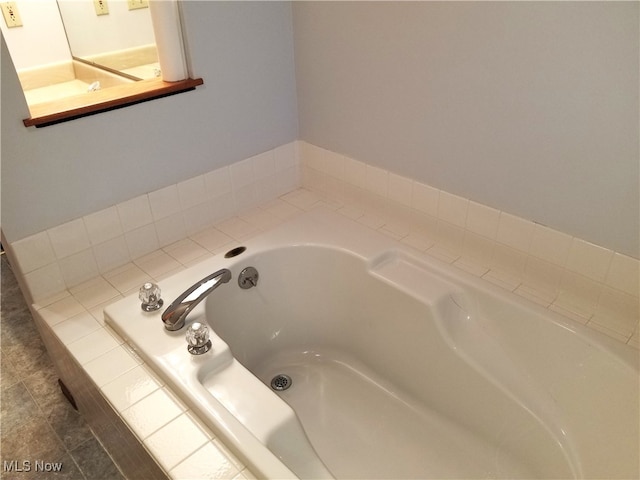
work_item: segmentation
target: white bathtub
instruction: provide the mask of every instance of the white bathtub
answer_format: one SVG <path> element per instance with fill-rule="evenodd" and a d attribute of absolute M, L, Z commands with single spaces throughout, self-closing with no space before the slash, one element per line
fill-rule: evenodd
<path fill-rule="evenodd" d="M 188 354 L 183 332 L 165 331 L 159 313 L 142 313 L 135 295 L 105 309 L 106 320 L 259 477 L 348 478 L 639 478 L 638 352 L 387 238 L 333 212 L 312 211 L 246 243 L 246 252 L 232 258 L 216 256 L 161 283 L 167 304 L 198 280 L 223 267 L 232 270 L 232 280 L 216 289 L 186 320 L 207 322 L 212 330 L 213 350 L 199 357 Z M 251 265 L 261 274 L 256 287 L 245 290 L 236 285 L 239 272 Z M 278 373 L 291 376 L 292 386 L 277 393 L 268 386 Z"/>

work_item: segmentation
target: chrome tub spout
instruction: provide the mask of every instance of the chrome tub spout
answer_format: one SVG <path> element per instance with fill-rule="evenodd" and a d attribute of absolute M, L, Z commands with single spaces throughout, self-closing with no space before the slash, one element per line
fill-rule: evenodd
<path fill-rule="evenodd" d="M 231 272 L 227 269 L 221 269 L 204 278 L 189 288 L 174 301 L 169 306 L 162 314 L 162 320 L 167 330 L 172 331 L 179 330 L 184 326 L 186 317 L 191 311 L 197 305 L 222 283 L 227 283 L 231 278 Z"/>

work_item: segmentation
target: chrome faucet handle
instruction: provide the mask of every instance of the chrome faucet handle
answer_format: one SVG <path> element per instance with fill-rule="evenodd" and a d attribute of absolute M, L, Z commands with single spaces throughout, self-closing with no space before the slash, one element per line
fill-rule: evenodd
<path fill-rule="evenodd" d="M 139 291 L 139 298 L 142 302 L 141 307 L 143 311 L 150 312 L 155 311 L 162 307 L 163 303 L 164 303 L 161 297 L 161 291 L 160 287 L 156 284 L 151 282 L 145 282 L 141 287 Z"/>
<path fill-rule="evenodd" d="M 172 302 L 163 313 L 161 317 L 166 329 L 170 331 L 175 331 L 180 329 L 184 326 L 187 315 L 208 295 L 221 284 L 229 282 L 231 278 L 231 272 L 227 269 L 221 269 L 206 277 L 193 285 Z"/>
<path fill-rule="evenodd" d="M 190 353 L 194 355 L 200 355 L 207 352 L 211 349 L 212 343 L 209 337 L 209 330 L 207 326 L 199 322 L 195 322 L 189 326 L 186 332 L 186 340 L 188 344 L 187 348 Z"/>

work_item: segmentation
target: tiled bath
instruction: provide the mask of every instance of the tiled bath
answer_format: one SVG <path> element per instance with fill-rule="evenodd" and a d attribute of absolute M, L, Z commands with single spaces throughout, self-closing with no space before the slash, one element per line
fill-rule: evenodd
<path fill-rule="evenodd" d="M 42 326 L 57 337 L 170 478 L 252 478 L 251 472 L 149 371 L 140 359 L 105 325 L 102 316 L 103 307 L 135 291 L 149 278 L 162 284 L 162 279 L 208 256 L 218 254 L 306 210 L 321 206 L 329 208 L 468 272 L 638 348 L 638 260 L 610 251 L 571 236 L 303 142 L 295 142 L 231 165 L 139 197 L 15 242 L 11 247 L 34 301 L 33 309 Z M 176 449 L 170 440 L 177 435 L 190 440 Z"/>

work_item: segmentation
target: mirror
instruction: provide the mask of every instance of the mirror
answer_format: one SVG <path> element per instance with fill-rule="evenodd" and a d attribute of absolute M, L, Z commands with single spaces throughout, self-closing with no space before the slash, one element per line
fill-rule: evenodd
<path fill-rule="evenodd" d="M 29 106 L 44 104 L 85 93 L 117 86 L 135 83 L 139 80 L 157 79 L 161 77 L 153 25 L 150 10 L 156 6 L 150 6 L 148 0 L 54 0 L 15 0 L 11 2 L 0 2 L 2 6 L 10 6 L 13 17 L 9 19 L 0 17 L 0 30 L 9 50 Z"/>
<path fill-rule="evenodd" d="M 77 60 L 127 76 L 133 80 L 160 77 L 160 72 L 152 22 L 148 0 L 57 0 L 58 7 L 72 57 Z"/>

